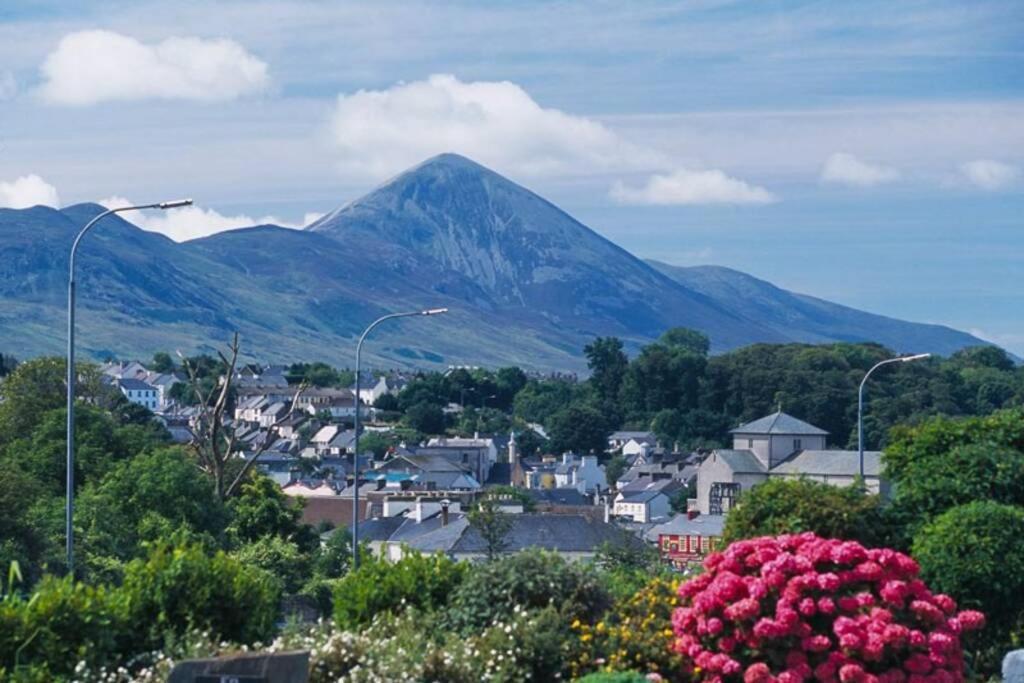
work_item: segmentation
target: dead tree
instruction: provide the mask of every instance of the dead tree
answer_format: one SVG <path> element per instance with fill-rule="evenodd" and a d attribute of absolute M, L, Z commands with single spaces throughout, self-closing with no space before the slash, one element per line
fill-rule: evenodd
<path fill-rule="evenodd" d="M 237 444 L 237 432 L 229 411 L 229 400 L 239 353 L 239 337 L 235 332 L 227 355 L 218 350 L 218 355 L 226 369 L 218 384 L 208 391 L 204 390 L 196 369 L 181 352 L 177 352 L 187 373 L 190 386 L 197 400 L 197 414 L 192 420 L 192 437 L 189 445 L 195 455 L 198 467 L 213 478 L 217 494 L 222 500 L 233 496 L 260 456 L 275 442 L 281 425 L 293 415 L 307 385 L 304 381 L 297 389 L 288 411 L 267 428 L 266 436 L 255 448 L 236 475 L 227 483 L 228 464 L 235 456 Z"/>

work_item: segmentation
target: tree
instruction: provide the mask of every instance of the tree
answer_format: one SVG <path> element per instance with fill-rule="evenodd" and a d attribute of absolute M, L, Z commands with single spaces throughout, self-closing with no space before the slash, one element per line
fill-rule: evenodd
<path fill-rule="evenodd" d="M 587 404 L 574 403 L 554 414 L 550 419 L 548 427 L 552 450 L 556 452 L 565 452 L 570 451 L 583 454 L 592 453 L 603 453 L 608 446 L 607 438 L 612 430 L 601 412 Z"/>
<path fill-rule="evenodd" d="M 977 500 L 982 500 L 1024 506 L 1024 452 L 1007 446 L 990 443 L 974 443 L 955 446 L 946 452 L 922 456 L 907 463 L 897 482 L 894 506 L 899 516 L 909 527 L 909 533 L 950 508 Z"/>
<path fill-rule="evenodd" d="M 320 544 L 312 527 L 301 522 L 302 506 L 288 496 L 270 479 L 261 475 L 241 486 L 240 494 L 231 500 L 228 506 L 234 518 L 227 532 L 237 543 L 249 543 L 271 536 L 294 542 L 310 553 Z"/>
<path fill-rule="evenodd" d="M 955 597 L 962 608 L 978 609 L 986 614 L 987 626 L 981 634 L 985 638 L 979 645 L 982 668 L 997 671 L 999 659 L 1012 645 L 1014 631 L 1019 636 L 1024 624 L 1024 572 L 1018 570 L 1024 565 L 1024 508 L 987 501 L 977 501 L 949 509 L 923 528 L 914 538 L 912 555 L 920 563 L 922 576 L 934 590 L 943 592 Z"/>
<path fill-rule="evenodd" d="M 507 536 L 511 530 L 513 522 L 508 514 L 501 512 L 493 499 L 485 498 L 480 500 L 477 506 L 468 513 L 469 525 L 479 533 L 484 542 L 488 560 L 493 560 L 501 554 L 508 546 Z"/>
<path fill-rule="evenodd" d="M 614 486 L 615 482 L 623 475 L 627 468 L 627 463 L 625 458 L 620 454 L 616 454 L 606 463 L 605 468 L 606 479 L 609 486 Z"/>
<path fill-rule="evenodd" d="M 87 564 L 94 568 L 114 562 L 122 562 L 141 555 L 141 544 L 146 541 L 155 541 L 183 528 L 211 539 L 220 538 L 228 519 L 227 511 L 215 494 L 212 481 L 195 467 L 179 446 L 149 450 L 116 464 L 102 480 L 91 483 L 80 496 L 78 518 L 83 529 L 82 544 Z"/>
<path fill-rule="evenodd" d="M 47 412 L 66 406 L 66 364 L 64 358 L 44 357 L 23 362 L 3 380 L 2 391 L 4 399 L 0 404 L 0 444 L 6 443 L 31 432 Z M 120 394 L 104 382 L 97 367 L 88 363 L 78 363 L 77 367 L 76 397 L 79 401 L 102 407 L 109 407 Z"/>
<path fill-rule="evenodd" d="M 536 423 L 547 424 L 552 415 L 572 402 L 579 392 L 578 387 L 569 381 L 557 380 L 530 380 L 527 384 L 515 397 L 513 408 L 514 415 L 527 423 Z"/>
<path fill-rule="evenodd" d="M 289 410 L 267 429 L 266 438 L 253 448 L 244 463 L 229 480 L 228 475 L 230 461 L 236 456 L 237 431 L 230 424 L 230 407 L 235 371 L 239 353 L 239 338 L 236 332 L 229 347 L 228 355 L 218 352 L 224 372 L 213 386 L 203 374 L 203 367 L 210 364 L 205 361 L 194 363 L 192 359 L 182 358 L 184 367 L 188 375 L 191 392 L 197 399 L 198 415 L 193 419 L 192 428 L 193 436 L 190 445 L 201 469 L 213 478 L 216 492 L 221 499 L 226 499 L 234 494 L 260 456 L 275 441 L 280 425 L 292 416 L 306 385 L 300 385 L 296 391 Z"/>
<path fill-rule="evenodd" d="M 672 348 L 684 350 L 699 356 L 707 356 L 710 349 L 710 340 L 706 335 L 696 330 L 680 327 L 676 327 L 668 330 L 662 334 L 657 342 L 670 348 Z"/>
<path fill-rule="evenodd" d="M 174 371 L 176 367 L 172 358 L 167 352 L 160 351 L 155 353 L 150 364 L 150 369 L 155 372 L 162 373 L 170 373 Z"/>
<path fill-rule="evenodd" d="M 595 388 L 601 401 L 611 401 L 617 399 L 622 382 L 629 364 L 628 358 L 623 350 L 623 343 L 616 337 L 598 337 L 584 348 L 584 354 L 587 359 L 587 364 L 592 373 L 590 381 Z"/>
<path fill-rule="evenodd" d="M 881 512 L 881 502 L 878 496 L 866 494 L 857 486 L 839 487 L 804 479 L 773 478 L 743 493 L 736 508 L 730 511 L 726 519 L 723 537 L 726 543 L 747 538 L 811 531 L 821 537 L 854 540 L 876 546 L 885 537 L 884 523 Z"/>
<path fill-rule="evenodd" d="M 423 434 L 440 434 L 444 432 L 446 425 L 445 415 L 439 405 L 422 402 L 411 406 L 406 410 L 404 421 L 409 427 Z"/>
<path fill-rule="evenodd" d="M 382 459 L 394 444 L 391 439 L 379 432 L 374 431 L 372 432 L 365 432 L 360 434 L 360 453 L 372 453 L 375 459 Z"/>

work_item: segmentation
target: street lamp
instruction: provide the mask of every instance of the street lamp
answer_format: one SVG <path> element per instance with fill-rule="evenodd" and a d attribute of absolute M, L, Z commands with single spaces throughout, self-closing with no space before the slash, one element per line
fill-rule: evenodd
<path fill-rule="evenodd" d="M 352 542 L 353 570 L 358 569 L 358 559 L 359 493 L 359 459 L 360 419 L 361 407 L 360 400 L 361 378 L 361 350 L 364 340 L 371 331 L 384 321 L 397 318 L 419 316 L 429 316 L 443 314 L 448 312 L 448 308 L 434 308 L 417 311 L 390 314 L 381 317 L 374 321 L 364 330 L 357 343 L 355 359 L 355 388 L 354 451 L 353 464 L 354 480 L 353 503 L 353 527 Z"/>
<path fill-rule="evenodd" d="M 861 381 L 858 392 L 858 442 L 859 464 L 859 474 L 863 484 L 865 474 L 864 470 L 863 419 L 863 395 L 866 382 L 871 374 L 877 369 L 882 366 L 893 363 L 902 363 L 929 358 L 931 353 L 923 353 L 914 355 L 897 357 L 884 360 L 879 362 L 869 369 Z"/>
<path fill-rule="evenodd" d="M 75 279 L 75 256 L 80 242 L 84 236 L 98 221 L 111 214 L 132 210 L 153 209 L 163 210 L 191 205 L 192 199 L 183 199 L 144 205 L 120 207 L 106 210 L 87 223 L 74 240 L 69 259 L 68 304 L 67 324 L 68 328 L 67 353 L 67 376 L 66 473 L 66 556 L 68 574 L 73 575 L 74 546 L 73 537 L 74 487 L 74 403 L 76 374 L 74 361 Z"/>

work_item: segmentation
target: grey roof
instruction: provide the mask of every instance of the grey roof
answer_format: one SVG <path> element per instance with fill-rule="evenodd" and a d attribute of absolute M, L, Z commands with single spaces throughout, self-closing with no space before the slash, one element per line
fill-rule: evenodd
<path fill-rule="evenodd" d="M 765 473 L 766 469 L 764 465 L 755 455 L 751 450 L 716 449 L 711 457 L 717 456 L 724 460 L 733 472 L 744 473 Z"/>
<path fill-rule="evenodd" d="M 859 455 L 857 451 L 839 450 L 801 450 L 770 470 L 772 474 L 855 476 L 859 474 Z M 881 457 L 882 453 L 878 451 L 864 451 L 865 476 L 879 477 L 882 470 Z"/>
<path fill-rule="evenodd" d="M 652 490 L 670 492 L 682 488 L 682 484 L 671 478 L 663 478 L 655 479 L 647 477 L 637 479 L 624 486 L 620 487 L 619 491 L 625 494 L 629 494 Z"/>
<path fill-rule="evenodd" d="M 156 387 L 144 381 L 132 378 L 122 378 L 117 381 L 120 387 L 127 390 L 141 390 L 156 391 Z"/>
<path fill-rule="evenodd" d="M 411 455 L 399 455 L 389 460 L 377 468 L 383 470 L 404 470 L 412 468 L 428 472 L 453 472 L 464 473 L 468 471 L 466 468 L 440 455 L 418 453 Z"/>
<path fill-rule="evenodd" d="M 660 496 L 665 496 L 669 495 L 664 490 L 657 488 L 645 490 L 623 493 L 622 502 L 631 503 L 646 503 Z"/>
<path fill-rule="evenodd" d="M 667 522 L 655 526 L 648 530 L 645 535 L 650 540 L 657 540 L 658 535 L 662 534 L 671 535 L 689 535 L 712 536 L 720 537 L 723 532 L 725 517 L 721 515 L 699 515 L 692 519 L 688 519 L 686 514 L 678 514 Z"/>
<path fill-rule="evenodd" d="M 784 435 L 817 435 L 826 436 L 828 432 L 780 411 L 773 414 L 745 424 L 734 429 L 729 432 L 735 434 Z"/>
<path fill-rule="evenodd" d="M 604 543 L 616 543 L 641 544 L 640 540 L 613 524 L 576 514 L 556 514 L 524 513 L 511 515 L 512 526 L 506 537 L 507 547 L 505 552 L 514 552 L 530 548 L 538 548 L 563 552 L 594 552 Z M 486 553 L 486 544 L 476 529 L 469 527 L 453 545 L 450 553 Z"/>
<path fill-rule="evenodd" d="M 607 438 L 610 440 L 620 440 L 627 441 L 631 439 L 644 440 L 649 439 L 653 440 L 656 439 L 655 434 L 649 431 L 615 431 Z"/>
<path fill-rule="evenodd" d="M 406 518 L 400 515 L 391 517 L 381 517 L 373 518 L 361 521 L 359 525 L 359 541 L 386 541 L 391 537 L 406 520 Z M 336 532 L 336 529 L 330 533 Z"/>
<path fill-rule="evenodd" d="M 593 501 L 588 497 L 581 493 L 578 489 L 572 488 L 554 488 L 550 489 L 522 489 L 526 493 L 538 503 L 545 504 L 569 506 L 593 506 Z"/>

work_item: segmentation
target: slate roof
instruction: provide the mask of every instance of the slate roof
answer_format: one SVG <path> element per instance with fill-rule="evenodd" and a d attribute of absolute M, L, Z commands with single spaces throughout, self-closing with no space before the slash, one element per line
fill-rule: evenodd
<path fill-rule="evenodd" d="M 593 502 L 591 498 L 579 492 L 579 490 L 574 488 L 554 488 L 550 489 L 523 489 L 526 493 L 538 503 L 544 504 L 568 506 L 592 506 Z"/>
<path fill-rule="evenodd" d="M 791 474 L 847 476 L 855 476 L 859 474 L 859 455 L 857 451 L 841 450 L 801 450 L 770 470 L 774 474 Z M 881 451 L 864 451 L 865 476 L 880 477 L 882 470 Z"/>
<path fill-rule="evenodd" d="M 156 387 L 144 381 L 132 378 L 122 378 L 118 380 L 119 386 L 124 389 L 129 390 L 156 391 Z"/>
<path fill-rule="evenodd" d="M 552 514 L 524 513 L 511 516 L 512 526 L 505 539 L 507 543 L 506 552 L 514 552 L 530 548 L 538 548 L 563 552 L 595 552 L 602 543 L 623 543 L 641 545 L 640 540 L 613 524 L 574 514 Z M 476 529 L 469 526 L 452 546 L 450 552 L 454 554 L 465 553 L 485 553 L 487 549 L 485 542 Z"/>
<path fill-rule="evenodd" d="M 648 540 L 656 541 L 658 536 L 662 534 L 683 536 L 688 535 L 713 536 L 718 537 L 722 535 L 725 521 L 725 517 L 721 515 L 699 515 L 692 519 L 688 519 L 686 514 L 678 514 L 667 522 L 655 526 L 648 530 L 645 535 Z"/>
<path fill-rule="evenodd" d="M 629 503 L 646 503 L 660 496 L 669 494 L 659 488 L 655 488 L 646 490 L 624 493 L 620 502 Z"/>
<path fill-rule="evenodd" d="M 735 472 L 740 473 L 765 473 L 766 469 L 763 463 L 756 457 L 752 451 L 748 450 L 717 449 L 713 452 L 718 457 L 724 460 L 729 467 Z"/>
<path fill-rule="evenodd" d="M 379 517 L 365 520 L 360 523 L 359 528 L 359 541 L 387 541 L 407 519 L 400 515 L 391 517 Z M 349 525 L 350 532 L 353 525 Z M 334 534 L 337 530 L 330 532 Z"/>
<path fill-rule="evenodd" d="M 828 435 L 828 432 L 780 411 L 745 424 L 731 430 L 731 434 L 786 435 Z"/>
<path fill-rule="evenodd" d="M 511 482 L 511 465 L 506 462 L 500 462 L 492 465 L 491 469 L 485 482 L 485 485 L 509 485 Z"/>

